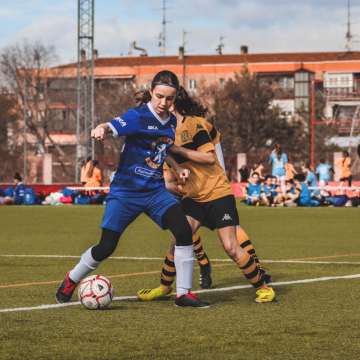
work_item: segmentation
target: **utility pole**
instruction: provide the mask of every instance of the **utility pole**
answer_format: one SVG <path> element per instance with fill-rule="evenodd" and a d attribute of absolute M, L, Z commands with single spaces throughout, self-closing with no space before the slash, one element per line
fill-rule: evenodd
<path fill-rule="evenodd" d="M 81 160 L 90 156 L 94 159 L 95 153 L 94 141 L 90 137 L 90 130 L 95 126 L 94 105 L 94 0 L 78 0 L 78 36 L 77 49 L 78 53 L 77 74 L 77 102 L 76 125 L 76 136 L 77 140 L 75 170 L 75 181 L 78 182 L 80 175 L 80 166 Z"/>
<path fill-rule="evenodd" d="M 23 176 L 24 182 L 26 182 L 27 176 L 27 81 L 25 77 L 24 82 L 24 91 L 23 112 L 23 119 L 24 123 L 23 128 L 23 158 L 24 156 L 23 163 Z"/>
<path fill-rule="evenodd" d="M 220 55 L 222 55 L 223 54 L 224 42 L 223 43 L 224 37 L 222 36 L 220 36 L 219 40 L 219 44 L 216 49 L 216 52 Z"/>
<path fill-rule="evenodd" d="M 181 53 L 183 69 L 182 70 L 182 83 L 185 90 L 186 88 L 186 35 L 189 33 L 184 30 L 183 29 L 182 38 L 182 45 L 179 50 L 180 54 Z"/>
<path fill-rule="evenodd" d="M 159 37 L 159 45 L 162 56 L 165 56 L 166 54 L 166 26 L 168 22 L 166 16 L 166 10 L 168 9 L 166 5 L 166 0 L 162 0 L 162 30 Z"/>

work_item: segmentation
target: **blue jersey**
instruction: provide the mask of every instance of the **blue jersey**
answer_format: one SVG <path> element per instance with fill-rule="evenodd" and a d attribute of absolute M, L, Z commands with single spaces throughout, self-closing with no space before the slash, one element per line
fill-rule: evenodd
<path fill-rule="evenodd" d="M 270 196 L 271 194 L 271 184 L 270 186 L 266 184 L 264 184 L 262 188 L 262 190 L 266 196 Z"/>
<path fill-rule="evenodd" d="M 311 195 L 307 185 L 305 183 L 301 183 L 301 189 L 299 198 L 299 202 L 302 206 L 303 205 L 310 203 L 311 199 Z"/>
<path fill-rule="evenodd" d="M 274 199 L 278 194 L 278 185 L 275 184 L 271 184 L 270 191 L 271 189 L 271 195 Z"/>
<path fill-rule="evenodd" d="M 320 164 L 319 164 L 316 170 L 316 174 L 319 176 L 319 180 L 322 181 L 326 181 L 326 182 L 330 181 L 331 177 L 330 171 L 331 169 L 331 165 L 323 163 L 322 163 Z"/>
<path fill-rule="evenodd" d="M 123 192 L 137 192 L 152 191 L 165 186 L 163 176 L 163 164 L 166 156 L 175 139 L 176 122 L 176 118 L 171 114 L 167 120 L 162 120 L 153 109 L 150 103 L 129 110 L 120 117 L 113 118 L 109 124 L 115 136 L 126 136 L 125 144 L 120 159 L 119 165 L 111 184 L 111 190 Z"/>
<path fill-rule="evenodd" d="M 18 183 L 15 188 L 14 191 L 14 200 L 15 204 L 19 205 L 23 204 L 25 195 L 25 189 L 26 189 L 24 184 L 22 183 Z"/>
<path fill-rule="evenodd" d="M 309 171 L 305 180 L 305 183 L 312 187 L 317 187 L 317 179 L 315 175 L 312 171 Z"/>
<path fill-rule="evenodd" d="M 247 195 L 253 197 L 259 197 L 261 192 L 261 184 L 256 184 L 248 183 L 247 190 Z"/>
<path fill-rule="evenodd" d="M 284 153 L 281 154 L 279 158 L 275 152 L 272 152 L 270 156 L 270 160 L 269 160 L 272 166 L 272 175 L 278 177 L 285 176 L 286 172 L 285 168 L 285 164 L 288 162 L 288 158 L 286 154 Z"/>

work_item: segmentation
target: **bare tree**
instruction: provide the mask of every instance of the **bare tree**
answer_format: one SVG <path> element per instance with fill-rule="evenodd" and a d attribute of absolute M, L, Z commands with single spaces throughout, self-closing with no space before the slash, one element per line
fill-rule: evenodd
<path fill-rule="evenodd" d="M 3 91 L 0 95 L 0 156 L 1 160 L 0 175 L 0 182 L 10 182 L 15 171 L 20 171 L 22 165 L 21 152 L 22 152 L 17 143 L 12 138 L 10 129 L 13 128 L 16 122 L 16 117 L 13 109 L 15 108 L 16 104 L 15 98 L 11 95 Z"/>
<path fill-rule="evenodd" d="M 135 106 L 135 89 L 134 84 L 122 81 L 115 82 L 107 81 L 108 82 L 98 83 L 96 87 L 95 102 L 95 111 L 98 122 L 103 122 L 108 121 L 114 117 L 119 116 L 131 107 Z M 120 154 L 124 138 L 110 138 L 109 140 L 103 143 L 96 142 L 96 155 L 103 167 L 113 171 L 116 168 Z"/>
<path fill-rule="evenodd" d="M 212 110 L 216 121 L 216 126 L 221 130 L 223 137 L 223 143 L 225 155 L 230 156 L 238 152 L 245 152 L 251 157 L 257 157 L 258 160 L 264 160 L 268 152 L 267 145 L 269 141 L 281 143 L 285 149 L 290 150 L 295 155 L 301 157 L 307 152 L 304 146 L 304 140 L 306 135 L 305 128 L 303 121 L 292 119 L 290 121 L 282 115 L 280 109 L 271 105 L 274 95 L 270 87 L 264 84 L 254 75 L 250 74 L 245 66 L 241 74 L 236 74 L 234 79 L 230 79 L 224 84 L 223 88 L 217 88 L 216 91 L 212 91 L 214 97 Z"/>
<path fill-rule="evenodd" d="M 46 46 L 38 42 L 32 42 L 24 41 L 23 43 L 9 46 L 2 49 L 0 56 L 0 71 L 6 87 L 16 100 L 16 105 L 14 109 L 20 124 L 14 132 L 24 125 L 24 120 L 26 120 L 27 136 L 23 141 L 28 141 L 31 150 L 41 154 L 47 151 L 47 144 L 51 144 L 56 150 L 59 156 L 59 160 L 62 165 L 64 172 L 66 168 L 62 162 L 62 158 L 65 154 L 59 145 L 54 142 L 49 131 L 50 127 L 50 123 L 54 120 L 50 108 L 51 102 L 49 98 L 48 87 L 48 82 L 49 78 L 60 77 L 60 68 L 54 69 L 50 69 L 57 59 L 55 49 L 51 46 Z M 23 133 L 16 132 L 14 135 L 17 139 L 23 137 Z"/>

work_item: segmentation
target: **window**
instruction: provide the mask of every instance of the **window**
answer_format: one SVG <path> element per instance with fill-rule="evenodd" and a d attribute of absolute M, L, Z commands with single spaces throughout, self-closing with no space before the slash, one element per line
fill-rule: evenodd
<path fill-rule="evenodd" d="M 285 76 L 287 77 L 281 77 L 279 80 L 279 85 L 282 89 L 286 90 L 295 88 L 294 87 L 294 79 L 293 77 L 289 77 Z"/>
<path fill-rule="evenodd" d="M 189 86 L 188 84 L 189 90 L 194 91 L 196 91 L 196 85 L 197 87 L 196 80 L 194 79 L 189 79 Z"/>

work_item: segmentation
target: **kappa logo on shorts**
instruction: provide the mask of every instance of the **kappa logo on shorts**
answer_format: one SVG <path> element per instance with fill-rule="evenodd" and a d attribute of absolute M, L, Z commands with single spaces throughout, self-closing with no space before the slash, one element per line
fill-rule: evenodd
<path fill-rule="evenodd" d="M 225 213 L 222 219 L 222 221 L 227 221 L 232 220 L 232 217 L 227 213 Z"/>

